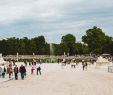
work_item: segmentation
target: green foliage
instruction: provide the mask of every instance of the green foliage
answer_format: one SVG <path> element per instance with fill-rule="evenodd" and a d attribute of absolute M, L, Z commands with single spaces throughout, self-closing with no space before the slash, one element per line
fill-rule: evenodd
<path fill-rule="evenodd" d="M 31 39 L 35 42 L 36 48 L 36 54 L 40 54 L 38 55 L 45 54 L 46 53 L 45 49 L 46 50 L 45 46 L 46 48 L 46 44 L 44 36 L 40 36 L 38 37 L 37 37 L 33 39 Z"/>
<path fill-rule="evenodd" d="M 94 26 L 92 29 L 88 29 L 86 32 L 86 36 L 85 34 L 82 38 L 82 41 L 87 44 L 88 44 L 89 48 L 89 51 L 92 53 L 97 53 L 98 54 L 105 53 L 105 49 L 106 51 L 107 49 L 106 53 L 109 53 L 107 51 L 110 51 L 106 48 L 108 47 L 109 47 L 109 46 L 112 42 L 112 37 L 110 37 L 106 35 L 105 34 L 101 29 Z"/>
<path fill-rule="evenodd" d="M 76 42 L 76 37 L 74 35 L 70 34 L 69 34 L 62 36 L 61 42 L 62 43 L 58 44 L 53 43 L 52 46 L 54 51 L 54 55 L 63 55 L 65 51 L 66 55 L 68 52 L 70 55 L 81 54 L 88 54 L 92 53 L 95 54 L 108 53 L 113 55 L 113 38 L 105 34 L 101 29 L 94 26 L 92 29 L 88 29 L 86 32 L 86 34 L 82 37 L 82 41 L 85 43 Z M 40 55 L 50 55 L 50 44 L 46 42 L 44 36 L 39 36 L 31 39 L 29 39 L 26 37 L 20 39 L 18 38 L 9 38 L 6 40 L 0 40 L 0 53 L 3 53 L 3 55 L 16 55 L 18 51 L 19 54 L 32 55 L 34 53 Z"/>
<path fill-rule="evenodd" d="M 61 43 L 60 46 L 59 50 L 60 48 L 60 54 L 63 55 L 65 53 L 63 52 L 68 53 L 69 52 L 69 48 L 68 47 L 65 43 Z"/>
<path fill-rule="evenodd" d="M 70 44 L 75 43 L 76 39 L 74 35 L 70 34 L 68 34 L 62 37 L 62 41 L 60 42 L 67 44 L 68 45 L 72 45 Z"/>
<path fill-rule="evenodd" d="M 66 34 L 68 35 L 63 36 L 61 41 L 62 45 L 63 43 L 67 49 L 67 50 L 71 56 L 72 55 L 75 54 L 75 44 L 76 40 L 75 36 L 71 34 Z"/>

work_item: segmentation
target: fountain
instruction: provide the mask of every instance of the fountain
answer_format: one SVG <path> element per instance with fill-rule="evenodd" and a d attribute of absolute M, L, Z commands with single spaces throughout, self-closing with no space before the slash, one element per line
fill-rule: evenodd
<path fill-rule="evenodd" d="M 113 73 L 113 63 L 109 61 L 107 60 L 109 59 L 104 58 L 102 56 L 98 57 L 98 58 L 96 62 L 98 66 L 96 67 L 100 66 L 99 67 L 101 66 L 101 68 L 106 68 L 107 69 L 108 67 L 108 72 L 109 72 Z"/>
<path fill-rule="evenodd" d="M 54 44 L 50 43 L 50 55 L 54 55 L 54 52 L 53 45 Z"/>
<path fill-rule="evenodd" d="M 53 45 L 54 44 L 50 43 L 50 61 L 52 64 L 54 60 L 55 62 L 54 58 L 53 54 L 54 56 L 54 50 Z"/>
<path fill-rule="evenodd" d="M 99 58 L 98 56 L 96 63 L 96 67 L 103 68 L 108 68 L 110 61 L 109 63 L 108 59 L 104 58 L 101 56 Z"/>
<path fill-rule="evenodd" d="M 109 63 L 108 59 L 104 58 L 101 56 L 99 58 L 98 56 L 96 63 L 99 64 L 108 64 Z"/>

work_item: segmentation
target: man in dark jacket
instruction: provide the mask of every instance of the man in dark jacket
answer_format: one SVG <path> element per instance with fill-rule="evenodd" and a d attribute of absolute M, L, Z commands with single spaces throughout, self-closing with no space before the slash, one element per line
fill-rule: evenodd
<path fill-rule="evenodd" d="M 85 62 L 83 61 L 82 60 L 83 71 L 85 67 Z"/>
<path fill-rule="evenodd" d="M 24 80 L 24 77 L 26 73 L 26 69 L 25 66 L 21 65 L 19 70 L 21 74 L 21 79 Z"/>
<path fill-rule="evenodd" d="M 16 64 L 14 68 L 15 80 L 18 80 L 18 68 Z"/>

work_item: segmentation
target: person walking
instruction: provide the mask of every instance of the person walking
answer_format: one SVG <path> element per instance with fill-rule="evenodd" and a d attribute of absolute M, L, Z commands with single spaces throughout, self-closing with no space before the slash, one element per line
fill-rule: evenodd
<path fill-rule="evenodd" d="M 27 61 L 24 61 L 25 66 L 27 67 Z"/>
<path fill-rule="evenodd" d="M 57 63 L 58 61 L 58 65 L 60 63 L 60 59 L 58 57 Z"/>
<path fill-rule="evenodd" d="M 19 70 L 21 75 L 21 78 L 23 81 L 26 73 L 26 70 L 25 66 L 21 65 Z"/>
<path fill-rule="evenodd" d="M 84 71 L 85 65 L 84 60 L 83 62 L 82 60 L 82 65 Z"/>
<path fill-rule="evenodd" d="M 35 66 L 33 64 L 31 67 L 31 74 L 34 74 Z"/>
<path fill-rule="evenodd" d="M 36 64 L 37 71 L 37 75 L 39 75 L 40 74 L 41 76 L 41 64 L 39 63 Z"/>
<path fill-rule="evenodd" d="M 2 75 L 2 67 L 0 65 L 0 78 Z"/>
<path fill-rule="evenodd" d="M 14 70 L 15 80 L 18 80 L 18 69 L 17 65 L 15 65 Z"/>
<path fill-rule="evenodd" d="M 7 66 L 7 73 L 9 74 L 9 78 L 11 78 L 11 74 L 13 73 L 12 65 L 10 63 L 8 68 Z"/>
<path fill-rule="evenodd" d="M 4 65 L 3 63 L 1 69 L 2 67 L 2 78 L 5 78 L 6 69 Z"/>
<path fill-rule="evenodd" d="M 85 68 L 87 72 L 87 66 L 88 68 L 87 60 L 85 63 Z"/>

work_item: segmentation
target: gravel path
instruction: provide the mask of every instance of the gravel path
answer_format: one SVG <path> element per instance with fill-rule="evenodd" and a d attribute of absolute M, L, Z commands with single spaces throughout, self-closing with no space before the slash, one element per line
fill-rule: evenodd
<path fill-rule="evenodd" d="M 67 66 L 63 68 L 61 68 L 61 66 L 57 64 L 43 64 L 42 67 L 43 74 L 40 76 L 35 75 L 37 74 L 31 75 L 30 76 L 29 67 L 28 70 L 28 74 L 25 80 L 12 80 L 8 82 L 1 83 L 0 86 L 0 95 L 113 95 L 113 74 L 107 72 L 107 69 L 97 69 L 89 67 L 87 71 L 83 71 L 81 67 L 82 66 L 78 66 L 78 67 L 74 69 L 70 68 L 70 66 Z"/>

